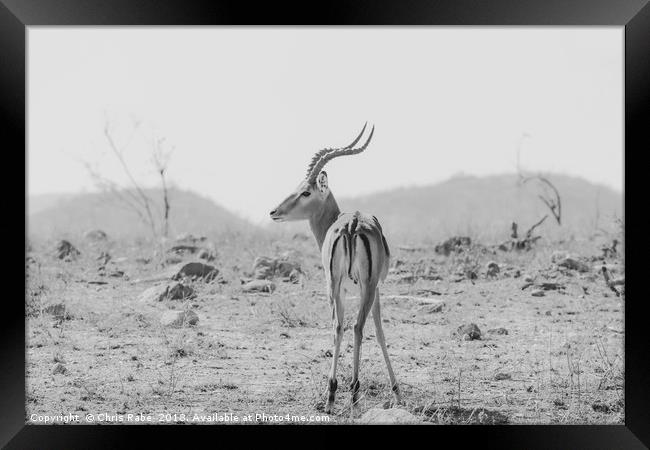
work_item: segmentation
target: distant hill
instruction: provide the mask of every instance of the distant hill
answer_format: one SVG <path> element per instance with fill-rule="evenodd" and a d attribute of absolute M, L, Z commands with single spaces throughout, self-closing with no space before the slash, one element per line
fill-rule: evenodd
<path fill-rule="evenodd" d="M 78 194 L 60 193 L 55 193 L 53 194 L 44 194 L 29 196 L 27 204 L 28 210 L 28 215 L 31 215 L 49 208 L 55 206 L 61 202 L 73 198 Z"/>
<path fill-rule="evenodd" d="M 376 215 L 382 224 L 386 234 L 404 242 L 436 241 L 455 234 L 464 234 L 489 241 L 508 238 L 512 221 L 518 222 L 520 231 L 524 232 L 549 211 L 538 197 L 539 187 L 534 181 L 520 187 L 515 174 L 482 177 L 470 176 L 457 176 L 435 185 L 401 188 L 354 198 L 337 198 L 342 211 L 358 210 Z M 551 174 L 546 177 L 554 184 L 560 193 L 562 202 L 562 228 L 558 227 L 551 215 L 536 231 L 548 237 L 585 236 L 600 228 L 611 229 L 614 217 L 622 217 L 623 199 L 622 194 L 604 186 L 597 185 L 580 178 Z"/>
<path fill-rule="evenodd" d="M 28 231 L 30 236 L 46 238 L 78 234 L 98 227 L 114 237 L 149 236 L 149 231 L 136 214 L 111 194 L 101 193 L 83 193 L 85 194 L 57 196 L 52 194 L 48 197 L 34 196 L 28 199 L 28 208 L 31 212 L 28 217 Z M 232 230 L 255 230 L 254 225 L 218 205 L 211 200 L 192 192 L 171 188 L 169 195 L 171 205 L 170 222 L 170 236 L 180 233 L 204 234 Z M 162 196 L 160 190 L 146 190 L 151 198 L 157 199 L 155 207 L 156 217 L 162 217 Z"/>
<path fill-rule="evenodd" d="M 355 198 L 336 198 L 343 212 L 358 210 L 378 216 L 390 241 L 400 243 L 434 243 L 453 235 L 467 235 L 485 242 L 496 242 L 508 238 L 512 221 L 517 222 L 522 233 L 549 211 L 537 196 L 540 187 L 532 182 L 523 186 L 518 185 L 516 174 L 508 174 L 484 177 L 456 176 L 446 181 L 432 185 L 400 188 Z M 108 194 L 93 193 L 68 196 L 30 197 L 28 224 L 30 236 L 46 238 L 77 234 L 99 227 L 114 237 L 130 237 L 150 234 L 135 213 L 125 207 Z M 611 230 L 615 227 L 613 219 L 622 217 L 623 199 L 622 194 L 604 186 L 597 185 L 580 178 L 551 174 L 546 176 L 561 193 L 563 226 L 559 228 L 551 216 L 536 231 L 549 238 L 586 237 L 601 229 Z M 296 232 L 311 234 L 306 223 L 271 224 L 267 227 L 259 228 L 208 199 L 190 191 L 171 189 L 170 196 L 172 205 L 170 231 L 172 236 L 182 232 L 206 234 L 230 230 L 270 232 L 280 237 L 290 237 Z M 151 197 L 161 199 L 160 191 L 150 190 Z"/>

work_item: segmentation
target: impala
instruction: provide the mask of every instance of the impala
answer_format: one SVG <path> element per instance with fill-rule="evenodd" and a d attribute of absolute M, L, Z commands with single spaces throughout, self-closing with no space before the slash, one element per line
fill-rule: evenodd
<path fill-rule="evenodd" d="M 365 132 L 366 124 L 357 138 L 347 147 L 319 150 L 309 164 L 306 177 L 293 192 L 270 213 L 271 219 L 278 222 L 308 220 L 320 250 L 325 274 L 327 293 L 332 310 L 334 345 L 333 357 L 328 382 L 328 399 L 324 412 L 331 413 L 337 388 L 336 370 L 344 328 L 344 316 L 343 295 L 346 290 L 343 285 L 352 282 L 360 288 L 360 303 L 354 330 L 353 373 L 351 388 L 352 405 L 356 405 L 360 384 L 358 379 L 360 354 L 364 324 L 371 310 L 376 330 L 376 337 L 384 357 L 395 401 L 401 403 L 400 391 L 389 359 L 382 327 L 378 283 L 385 279 L 388 271 L 390 254 L 388 245 L 377 218 L 357 211 L 353 213 L 341 213 L 334 197 L 328 186 L 328 177 L 323 168 L 332 159 L 340 156 L 358 154 L 365 150 L 373 136 L 374 125 L 364 145 L 354 148 Z"/>

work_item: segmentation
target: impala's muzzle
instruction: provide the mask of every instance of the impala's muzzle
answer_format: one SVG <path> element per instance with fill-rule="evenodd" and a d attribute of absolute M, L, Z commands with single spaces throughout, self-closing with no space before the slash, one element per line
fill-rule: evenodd
<path fill-rule="evenodd" d="M 281 214 L 278 207 L 270 212 L 270 217 L 273 221 L 278 222 L 280 222 L 284 220 L 284 214 Z"/>

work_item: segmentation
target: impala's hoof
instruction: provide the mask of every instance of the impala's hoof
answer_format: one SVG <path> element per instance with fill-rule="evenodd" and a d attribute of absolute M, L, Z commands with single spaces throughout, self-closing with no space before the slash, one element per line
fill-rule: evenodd
<path fill-rule="evenodd" d="M 403 400 L 402 397 L 401 392 L 398 385 L 396 383 L 392 388 L 394 399 L 395 403 L 399 405 L 403 404 Z"/>

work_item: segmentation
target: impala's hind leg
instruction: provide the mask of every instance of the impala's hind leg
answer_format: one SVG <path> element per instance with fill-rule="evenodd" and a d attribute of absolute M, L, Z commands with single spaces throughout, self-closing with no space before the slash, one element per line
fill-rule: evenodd
<path fill-rule="evenodd" d="M 325 408 L 325 413 L 330 414 L 334 404 L 337 387 L 337 381 L 336 377 L 337 365 L 340 351 L 340 347 L 343 335 L 344 319 L 344 313 L 341 288 L 341 280 L 340 279 L 329 283 L 331 285 L 328 288 L 329 292 L 330 302 L 332 309 L 333 342 L 334 346 L 331 369 L 329 374 L 328 383 L 328 396 Z"/>
<path fill-rule="evenodd" d="M 398 404 L 402 402 L 401 394 L 392 368 L 387 350 L 382 324 L 380 308 L 379 290 L 376 288 L 375 295 L 375 299 L 372 310 L 372 314 L 376 331 L 376 338 L 381 348 L 387 368 L 391 386 L 394 395 L 395 401 Z"/>
<path fill-rule="evenodd" d="M 353 361 L 353 374 L 351 386 L 351 395 L 353 408 L 358 399 L 358 393 L 360 386 L 358 378 L 360 361 L 360 356 L 363 334 L 363 330 L 366 320 L 374 302 L 375 294 L 375 286 L 362 286 L 361 288 L 360 305 L 357 320 L 354 326 L 354 338 Z"/>

